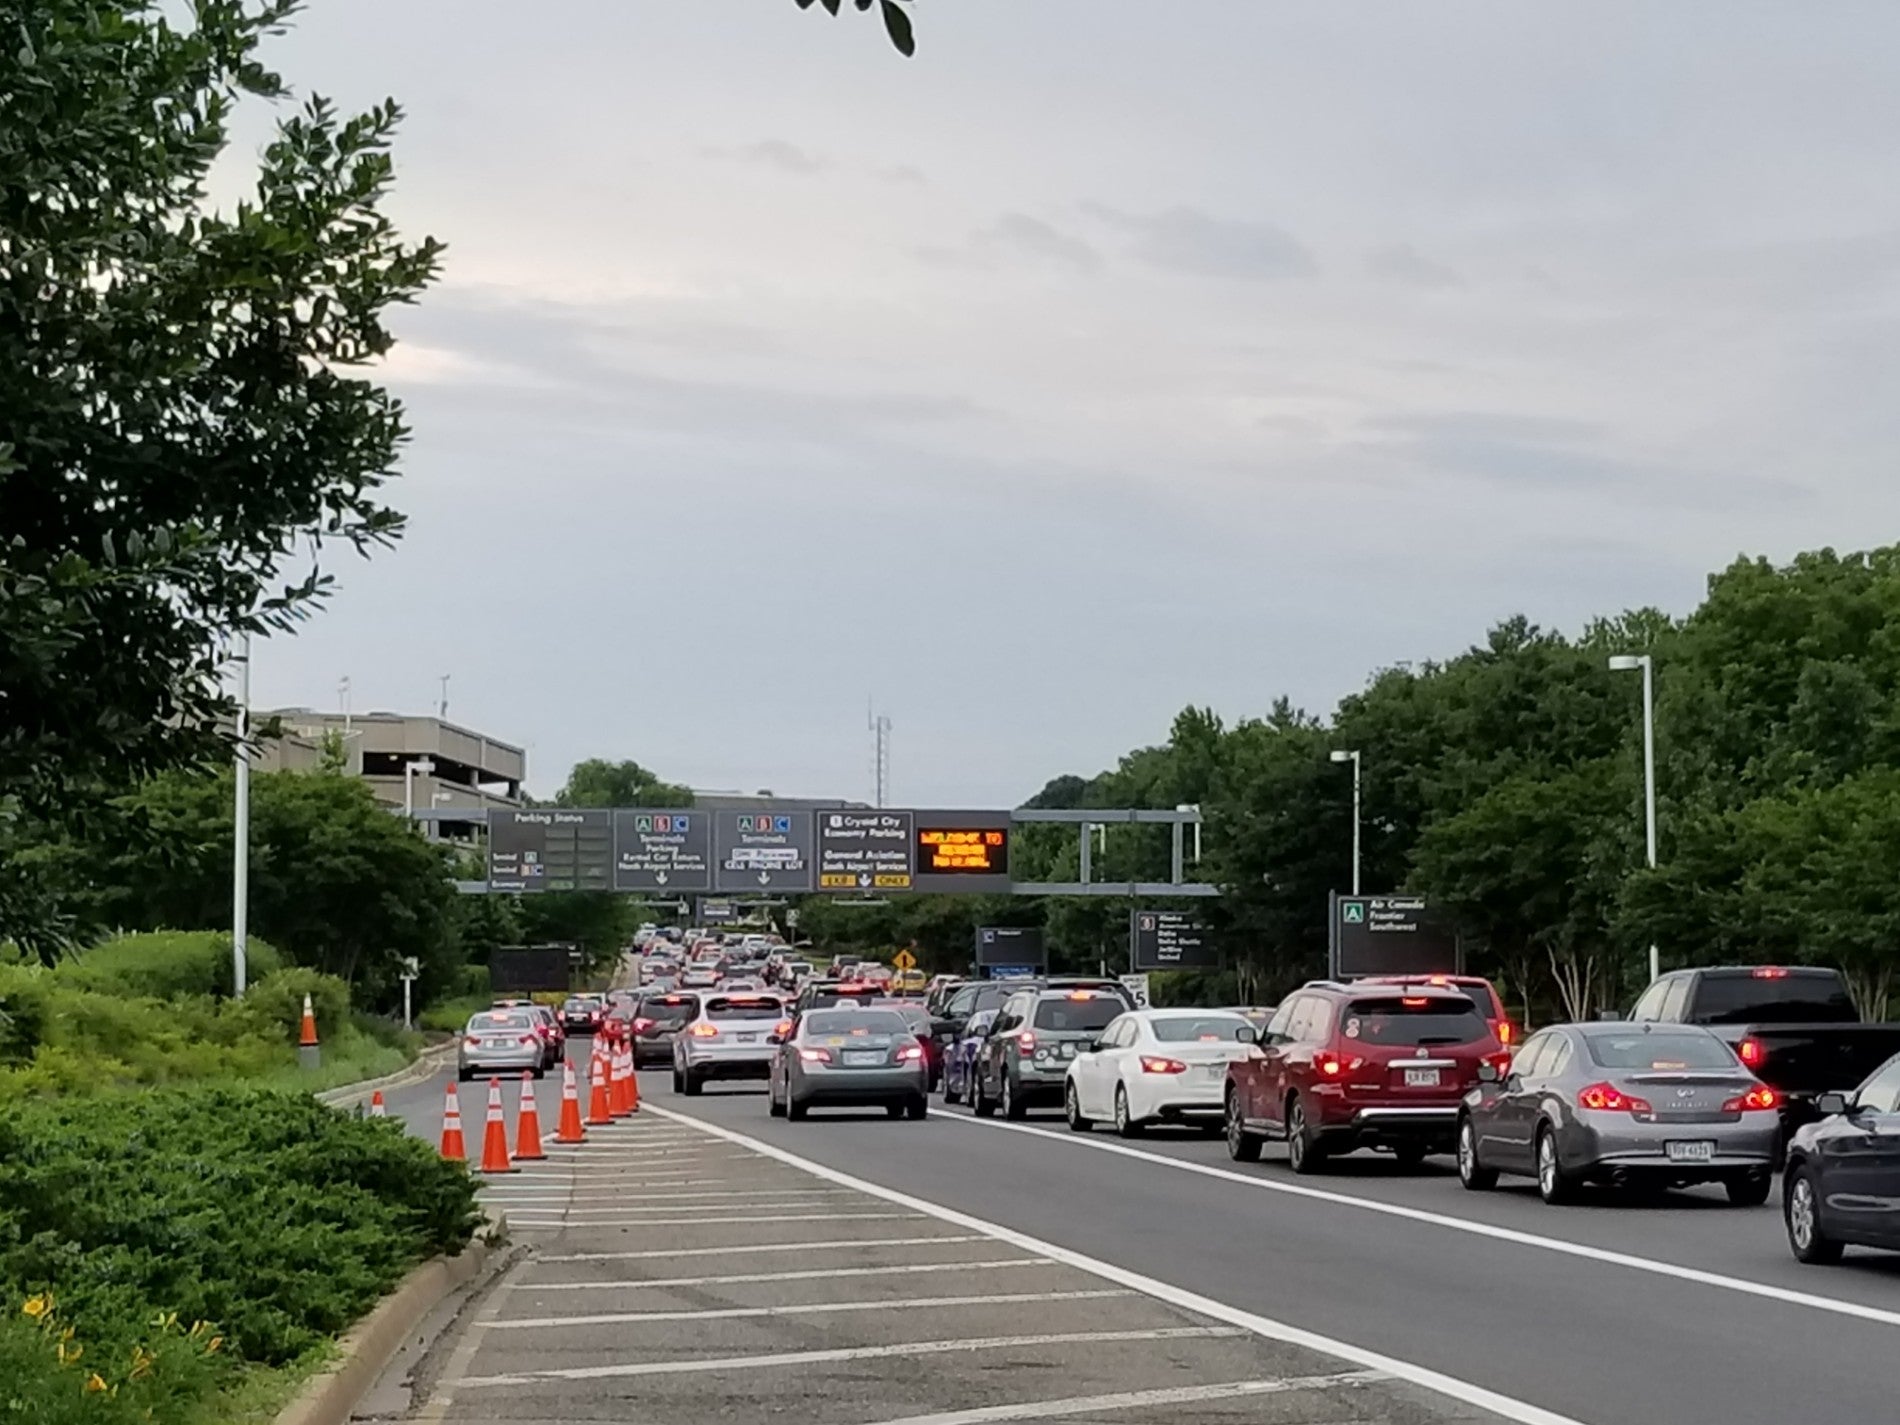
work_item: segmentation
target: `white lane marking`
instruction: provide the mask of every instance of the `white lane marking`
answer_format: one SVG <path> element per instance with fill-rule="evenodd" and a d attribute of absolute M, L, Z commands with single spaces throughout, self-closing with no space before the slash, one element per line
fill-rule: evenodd
<path fill-rule="evenodd" d="M 637 1251 L 564 1254 L 539 1256 L 537 1263 L 552 1263 L 641 1260 L 666 1257 L 696 1257 L 761 1253 L 804 1252 L 823 1250 L 855 1250 L 882 1247 L 902 1247 L 945 1244 L 966 1244 L 991 1240 L 986 1234 L 894 1238 L 859 1238 L 755 1244 L 727 1245 L 695 1248 L 675 1247 Z"/>
<path fill-rule="evenodd" d="M 1252 1334 L 1298 1346 L 1386 1374 L 1522 1425 L 1582 1425 L 1574 1419 L 1426 1367 L 1250 1312 L 989 1221 L 842 1172 L 718 1125 L 669 1110 L 655 1109 L 657 1113 L 697 1127 L 700 1131 L 892 1204 L 906 1206 L 935 1219 L 991 1236 L 1032 1254 L 1041 1255 L 1195 1313 L 1238 1327 Z"/>
<path fill-rule="evenodd" d="M 1659 1276 L 1891 1326 L 1900 1326 L 1900 1312 L 1816 1295 L 1608 1249 L 1567 1241 L 1451 1215 L 1258 1176 L 1092 1139 L 955 1115 L 940 1115 L 950 1121 L 1029 1134 L 1131 1158 L 1256 1189 L 1356 1209 Z"/>
<path fill-rule="evenodd" d="M 629 1205 L 617 1208 L 589 1208 L 575 1209 L 567 1214 L 572 1220 L 587 1221 L 608 1218 L 632 1220 L 649 1220 L 663 1214 L 677 1214 L 691 1207 L 691 1203 L 674 1203 L 662 1207 L 646 1208 L 635 1205 Z M 749 1215 L 753 1208 L 769 1210 L 786 1209 L 814 1209 L 839 1205 L 830 1199 L 814 1200 L 789 1200 L 745 1204 L 746 1221 L 761 1220 Z M 855 1215 L 847 1212 L 830 1214 L 845 1217 Z"/>
<path fill-rule="evenodd" d="M 1072 1291 L 1004 1294 L 985 1296 L 939 1297 L 922 1300 L 890 1299 L 769 1306 L 551 1316 L 473 1322 L 471 1329 L 511 1330 L 663 1322 L 760 1318 L 847 1313 L 851 1312 L 1046 1303 L 1128 1297 L 1137 1293 L 1123 1288 Z"/>
<path fill-rule="evenodd" d="M 995 1422 L 1032 1420 L 1197 1403 L 1243 1397 L 1365 1385 L 1384 1379 L 1380 1372 L 1362 1371 L 1318 1376 L 1261 1379 L 1200 1386 L 1167 1388 L 1013 1404 L 890 1419 L 878 1425 L 991 1425 Z"/>
<path fill-rule="evenodd" d="M 1048 1265 L 1048 1259 L 1024 1256 L 1005 1259 L 961 1260 L 950 1262 L 861 1267 L 652 1279 L 637 1278 L 576 1282 L 546 1282 L 516 1285 L 515 1290 L 523 1293 L 609 1290 L 622 1292 L 632 1289 L 686 1287 L 919 1274 L 952 1271 L 970 1271 Z"/>
<path fill-rule="evenodd" d="M 1233 1327 L 1184 1327 L 1137 1330 L 1020 1335 L 828 1349 L 776 1354 L 615 1364 L 599 1366 L 562 1368 L 487 1377 L 461 1377 L 444 1383 L 444 1388 L 462 1389 L 495 1386 L 514 1386 L 553 1381 L 578 1381 L 677 1374 L 709 1373 L 775 1367 L 1031 1347 L 1238 1337 L 1249 1333 Z"/>
<path fill-rule="evenodd" d="M 930 1214 L 914 1212 L 900 1212 L 884 1213 L 829 1212 L 825 1213 L 778 1215 L 750 1215 L 743 1220 L 744 1224 L 798 1222 L 843 1221 L 917 1220 Z M 682 1225 L 705 1225 L 709 1219 L 702 1214 L 693 1216 L 665 1217 L 619 1218 L 606 1221 L 592 1221 L 581 1224 L 591 1229 L 607 1226 L 620 1225 L 644 1227 Z M 517 1220 L 511 1215 L 509 1223 L 514 1224 Z"/>
<path fill-rule="evenodd" d="M 656 1202 L 688 1202 L 722 1200 L 742 1198 L 778 1198 L 783 1197 L 829 1199 L 845 1198 L 851 1195 L 848 1190 L 836 1188 L 811 1188 L 784 1187 L 772 1189 L 702 1192 L 625 1193 L 620 1194 L 596 1192 L 576 1196 L 603 1200 L 615 1198 L 641 1203 Z"/>

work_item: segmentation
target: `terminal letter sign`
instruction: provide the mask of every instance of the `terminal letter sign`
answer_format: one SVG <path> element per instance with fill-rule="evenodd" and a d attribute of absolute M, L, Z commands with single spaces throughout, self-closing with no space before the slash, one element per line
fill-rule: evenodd
<path fill-rule="evenodd" d="M 614 835 L 616 850 L 614 889 L 624 892 L 692 892 L 709 890 L 712 883 L 711 814 L 703 811 L 662 809 L 623 809 L 614 811 Z"/>
<path fill-rule="evenodd" d="M 911 890 L 913 880 L 913 817 L 910 811 L 843 809 L 817 812 L 818 889 L 823 890 Z"/>
<path fill-rule="evenodd" d="M 720 811 L 716 813 L 715 838 L 717 861 L 714 889 L 725 891 L 810 891 L 813 887 L 812 863 L 813 819 L 810 811 L 782 812 Z"/>
<path fill-rule="evenodd" d="M 1330 923 L 1331 972 L 1339 978 L 1363 975 L 1457 973 L 1462 966 L 1456 931 L 1420 897 L 1351 897 L 1334 895 Z"/>

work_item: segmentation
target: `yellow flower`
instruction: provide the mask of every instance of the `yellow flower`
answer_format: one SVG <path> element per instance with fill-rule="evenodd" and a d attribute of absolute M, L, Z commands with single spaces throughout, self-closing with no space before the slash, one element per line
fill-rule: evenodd
<path fill-rule="evenodd" d="M 96 1372 L 91 1374 L 85 1385 L 86 1393 L 98 1393 L 105 1392 L 108 1388 L 107 1382 Z"/>
<path fill-rule="evenodd" d="M 69 1365 L 77 1362 L 83 1354 L 83 1345 L 62 1341 L 57 1345 L 57 1356 L 61 1366 Z"/>
<path fill-rule="evenodd" d="M 141 1379 L 148 1375 L 156 1357 L 142 1347 L 134 1346 L 131 1357 L 132 1364 L 131 1379 Z"/>
<path fill-rule="evenodd" d="M 223 1340 L 223 1336 L 213 1336 L 206 1346 L 205 1351 L 207 1355 L 216 1353 L 220 1350 Z"/>
<path fill-rule="evenodd" d="M 43 1293 L 26 1299 L 22 1309 L 25 1315 L 36 1320 L 45 1317 L 52 1309 L 53 1302 L 49 1293 Z"/>

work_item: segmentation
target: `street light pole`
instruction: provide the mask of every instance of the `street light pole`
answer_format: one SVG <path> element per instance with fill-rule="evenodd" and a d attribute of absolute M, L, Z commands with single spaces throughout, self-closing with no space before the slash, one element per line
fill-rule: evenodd
<path fill-rule="evenodd" d="M 1658 863 L 1655 758 L 1653 660 L 1650 654 L 1612 656 L 1608 663 L 1612 671 L 1642 671 L 1646 857 L 1648 867 L 1654 871 Z M 1649 974 L 1652 984 L 1660 975 L 1659 949 L 1653 942 L 1649 948 Z"/>
<path fill-rule="evenodd" d="M 1352 861 L 1351 894 L 1357 898 L 1361 890 L 1361 780 L 1362 760 L 1360 750 L 1334 750 L 1329 757 L 1335 763 L 1351 762 L 1352 770 Z"/>
<path fill-rule="evenodd" d="M 414 781 L 417 774 L 429 775 L 434 772 L 435 766 L 431 758 L 423 758 L 404 765 L 404 802 L 405 820 L 412 823 L 414 819 Z"/>
<path fill-rule="evenodd" d="M 232 885 L 232 944 L 234 997 L 243 998 L 247 988 L 248 927 L 248 864 L 250 808 L 250 766 L 248 740 L 250 732 L 250 636 L 247 632 L 239 635 L 237 648 L 238 680 L 236 722 L 237 741 L 234 772 L 234 851 Z"/>

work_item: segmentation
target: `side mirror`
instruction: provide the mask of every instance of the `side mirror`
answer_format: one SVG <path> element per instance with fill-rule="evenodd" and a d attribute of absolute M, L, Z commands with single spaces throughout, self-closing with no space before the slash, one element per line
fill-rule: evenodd
<path fill-rule="evenodd" d="M 1098 1038 L 1090 1042 L 1087 1048 L 1087 1052 L 1092 1053 L 1101 1053 L 1106 1047 L 1106 1040 Z"/>
<path fill-rule="evenodd" d="M 776 1032 L 768 1034 L 767 1043 L 777 1045 L 785 1042 L 785 1036 Z"/>
<path fill-rule="evenodd" d="M 1236 1034 L 1237 1041 L 1243 1044 L 1252 1045 L 1258 1045 L 1260 1037 L 1258 1032 L 1252 1025 L 1240 1027 Z"/>
<path fill-rule="evenodd" d="M 1494 1084 L 1501 1082 L 1501 1076 L 1496 1065 L 1487 1061 L 1480 1064 L 1477 1070 L 1477 1078 L 1481 1083 Z"/>
<path fill-rule="evenodd" d="M 1622 1022 L 1623 1016 L 1618 1010 L 1599 1010 L 1597 1020 L 1605 1022 Z"/>
<path fill-rule="evenodd" d="M 1826 1092 L 1817 1096 L 1814 1102 L 1815 1110 L 1823 1116 L 1835 1116 L 1850 1113 L 1852 1109 L 1848 1096 L 1839 1092 Z"/>

